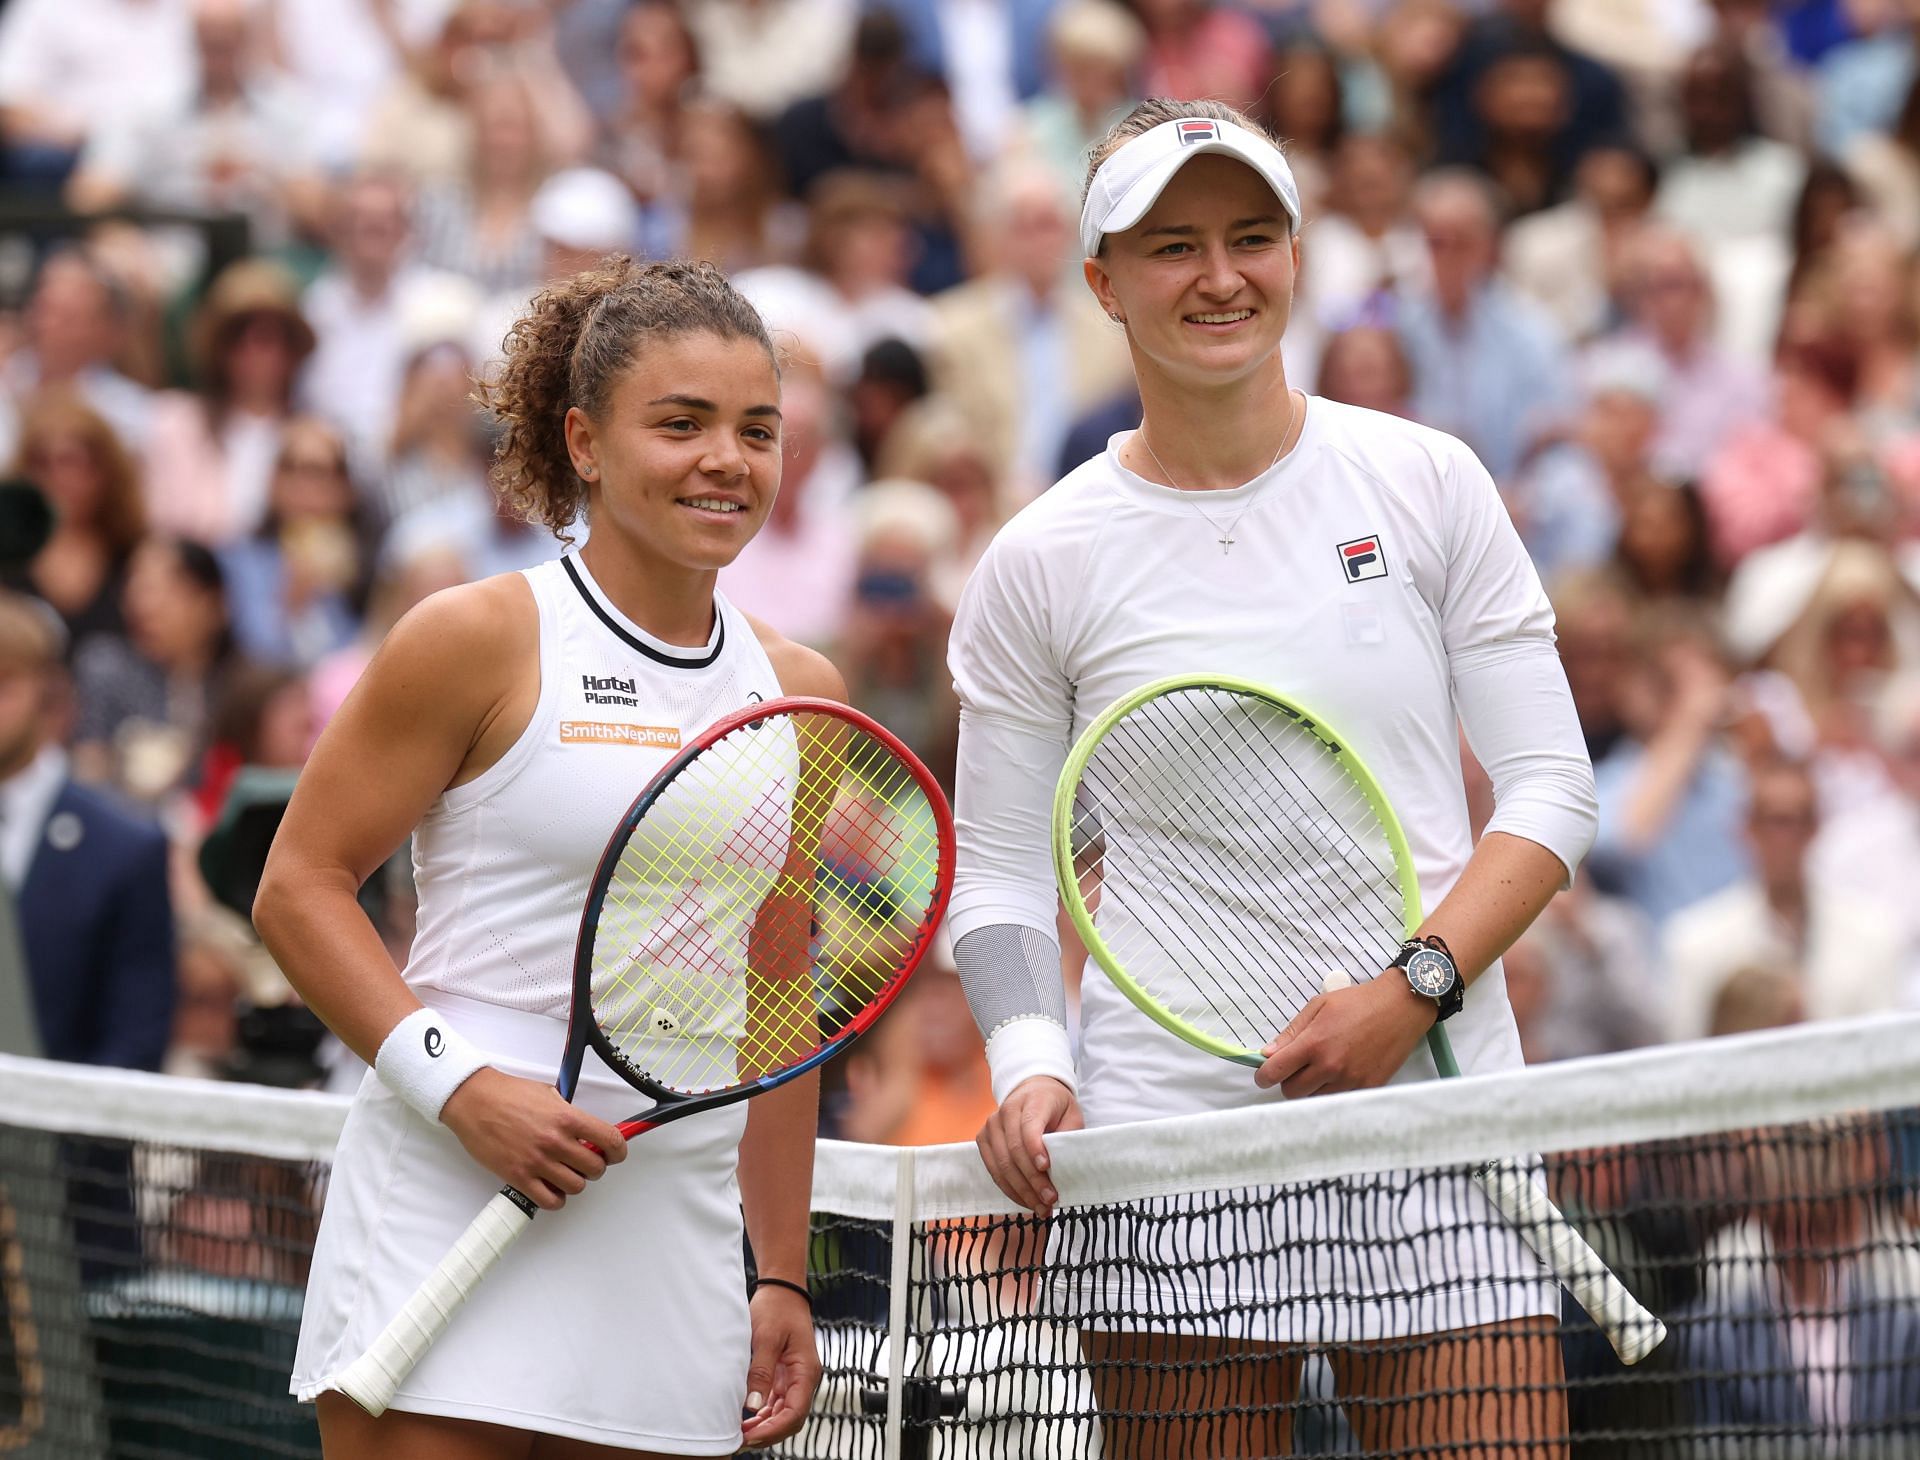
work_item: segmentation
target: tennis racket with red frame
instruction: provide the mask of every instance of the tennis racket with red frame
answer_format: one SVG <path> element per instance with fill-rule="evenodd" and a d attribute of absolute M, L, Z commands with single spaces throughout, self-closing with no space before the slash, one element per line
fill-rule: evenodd
<path fill-rule="evenodd" d="M 568 1035 L 556 1088 L 571 1101 L 588 1048 L 655 1104 L 619 1126 L 626 1137 L 776 1088 L 830 1059 L 874 1023 L 927 953 L 949 898 L 955 857 L 951 811 L 933 775 L 897 738 L 861 712 L 827 700 L 782 698 L 732 713 L 703 732 L 660 771 L 629 807 L 606 846 L 589 891 L 576 946 Z M 494 1197 L 367 1351 L 331 1381 L 371 1415 L 379 1415 L 470 1293 L 529 1226 L 537 1206 L 509 1185 Z"/>

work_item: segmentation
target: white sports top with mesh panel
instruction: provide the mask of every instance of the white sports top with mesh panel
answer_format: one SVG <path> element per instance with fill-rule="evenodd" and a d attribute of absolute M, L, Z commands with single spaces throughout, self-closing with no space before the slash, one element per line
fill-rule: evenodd
<path fill-rule="evenodd" d="M 575 552 L 525 571 L 539 608 L 540 684 L 538 705 L 527 728 L 500 761 L 472 781 L 444 792 L 422 820 L 414 838 L 413 862 L 419 902 L 417 932 L 403 977 L 429 1003 L 434 992 L 562 1019 L 567 1015 L 573 954 L 584 900 L 607 838 L 630 803 L 656 772 L 704 727 L 746 703 L 780 695 L 778 678 L 749 622 L 716 591 L 714 628 L 708 644 L 696 648 L 668 645 L 639 628 L 612 605 Z"/>

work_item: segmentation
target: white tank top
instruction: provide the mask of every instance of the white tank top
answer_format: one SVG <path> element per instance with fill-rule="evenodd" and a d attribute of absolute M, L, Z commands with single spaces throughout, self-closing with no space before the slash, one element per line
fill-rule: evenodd
<path fill-rule="evenodd" d="M 573 953 L 587 892 L 607 839 L 634 797 L 682 745 L 730 710 L 781 694 L 777 677 L 750 624 L 717 591 L 712 639 L 698 649 L 669 645 L 646 633 L 612 606 L 575 552 L 525 571 L 538 606 L 540 694 L 531 722 L 501 760 L 473 781 L 444 792 L 421 820 L 412 845 L 418 900 L 417 930 L 404 978 L 417 993 L 435 992 L 563 1019 L 568 1011 Z"/>

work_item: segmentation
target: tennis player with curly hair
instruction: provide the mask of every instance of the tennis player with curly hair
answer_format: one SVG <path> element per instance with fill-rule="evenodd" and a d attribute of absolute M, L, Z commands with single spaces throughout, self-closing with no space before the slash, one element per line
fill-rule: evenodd
<path fill-rule="evenodd" d="M 1486 471 L 1462 443 L 1435 430 L 1291 389 L 1281 353 L 1301 254 L 1299 193 L 1278 143 L 1221 103 L 1150 101 L 1119 122 L 1094 152 L 1081 223 L 1085 279 L 1129 344 L 1145 417 L 1003 528 L 974 573 L 958 611 L 949 654 L 962 706 L 956 810 L 961 853 L 949 922 L 959 968 L 987 1043 L 999 1106 L 978 1137 L 985 1164 L 1006 1195 L 1040 1213 L 1056 1204 L 1044 1138 L 1050 1132 L 1436 1077 L 1423 1039 L 1440 1017 L 1467 1072 L 1507 1069 L 1523 1061 L 1497 958 L 1568 880 L 1595 832 L 1593 780 L 1554 643 L 1551 610 Z M 1094 965 L 1085 971 L 1078 1060 L 1065 1028 L 1047 814 L 1068 748 L 1102 710 L 1144 684 L 1182 672 L 1233 675 L 1273 686 L 1340 726 L 1400 814 L 1430 913 L 1422 933 L 1443 939 L 1459 976 L 1445 1001 L 1417 993 L 1398 969 L 1291 1010 L 1254 1073 L 1194 1048 L 1154 1024 Z M 1461 1175 L 1389 1204 L 1344 1191 L 1275 1193 L 1284 1254 L 1216 1252 L 1232 1290 L 1196 1291 L 1214 1278 L 1170 1267 L 1128 1290 L 1135 1308 L 1080 1327 L 1104 1413 L 1108 1460 L 1287 1453 L 1286 1406 L 1297 1394 L 1302 1350 L 1328 1351 L 1349 1420 L 1369 1453 L 1423 1444 L 1433 1455 L 1559 1457 L 1564 1430 L 1555 1282 Z M 1467 821 L 1457 726 L 1491 775 L 1498 809 L 1477 846 Z M 1238 1332 L 1178 1316 L 1224 1312 L 1254 1292 L 1262 1305 Z M 1259 1390 L 1224 1400 L 1211 1386 L 1235 1365 Z"/>
<path fill-rule="evenodd" d="M 560 535 L 584 521 L 591 538 L 554 562 L 436 594 L 395 626 L 310 758 L 271 854 L 254 912 L 262 936 L 305 1000 L 370 1065 L 343 1132 L 313 1264 L 292 1388 L 316 1403 L 329 1460 L 559 1460 L 609 1454 L 725 1455 L 782 1438 L 802 1423 L 819 1373 L 805 1285 L 816 1082 L 805 1078 L 745 1104 L 687 1118 L 626 1145 L 611 1121 L 631 1114 L 635 1093 L 591 1055 L 573 1104 L 555 1092 L 581 908 L 603 845 L 628 804 L 684 739 L 742 704 L 790 693 L 845 698 L 841 677 L 823 658 L 746 619 L 715 590 L 716 576 L 763 524 L 781 481 L 780 379 L 774 350 L 760 317 L 711 266 L 612 261 L 548 288 L 515 327 L 489 402 L 506 428 L 495 479 L 505 504 Z M 328 1382 L 367 1347 L 504 1181 L 565 1218 L 537 1224 L 414 1370 L 385 1415 L 371 1419 Z M 355 897 L 361 883 L 412 835 L 419 927 L 404 971 L 396 970 Z M 762 1284 L 746 1293 L 742 1217 Z M 589 1192 L 611 1162 L 630 1168 Z"/>

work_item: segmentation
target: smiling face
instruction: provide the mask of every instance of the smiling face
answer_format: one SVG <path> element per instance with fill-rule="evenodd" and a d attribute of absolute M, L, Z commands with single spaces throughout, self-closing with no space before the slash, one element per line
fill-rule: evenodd
<path fill-rule="evenodd" d="M 1171 379 L 1194 385 L 1218 385 L 1244 378 L 1276 358 L 1289 317 L 1298 262 L 1298 241 L 1290 237 L 1286 213 L 1272 190 L 1252 169 L 1228 156 L 1197 156 L 1174 176 L 1141 222 L 1126 232 L 1107 236 L 1104 254 L 1086 262 L 1086 276 L 1104 310 L 1124 319 L 1138 367 L 1156 369 Z"/>
<path fill-rule="evenodd" d="M 576 406 L 568 411 L 564 427 L 573 464 L 590 486 L 589 515 L 595 541 L 610 533 L 647 562 L 693 571 L 715 571 L 731 562 L 763 523 L 778 491 L 782 463 L 779 377 L 766 349 L 757 341 L 701 331 L 644 338 L 634 359 L 614 380 L 604 402 L 591 413 Z"/>

